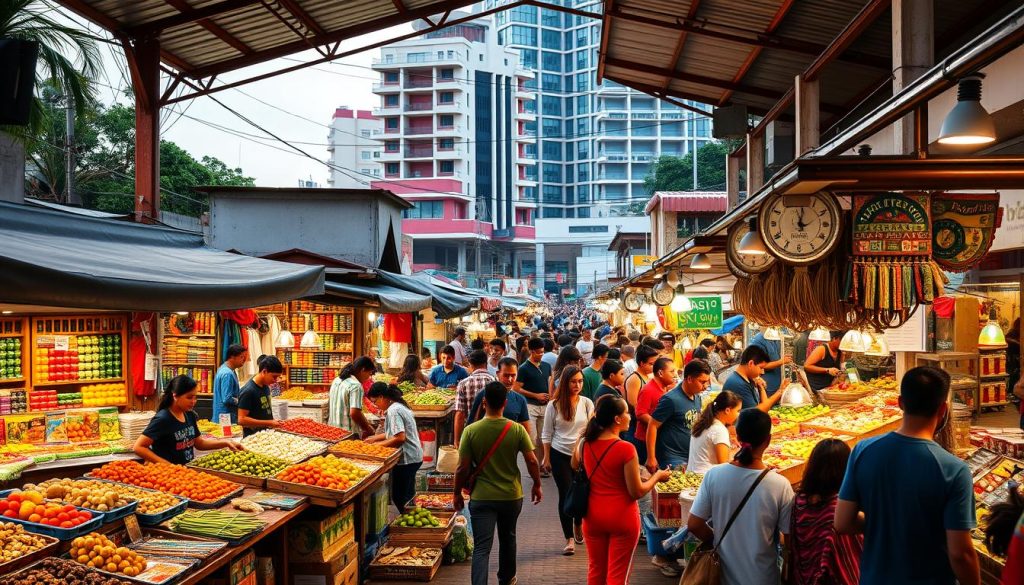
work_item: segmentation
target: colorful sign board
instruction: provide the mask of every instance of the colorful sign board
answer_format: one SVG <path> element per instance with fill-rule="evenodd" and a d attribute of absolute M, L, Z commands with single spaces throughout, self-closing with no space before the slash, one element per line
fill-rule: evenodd
<path fill-rule="evenodd" d="M 932 248 L 930 208 L 929 196 L 925 194 L 883 193 L 883 194 L 853 195 L 853 254 L 859 256 L 930 256 Z"/>

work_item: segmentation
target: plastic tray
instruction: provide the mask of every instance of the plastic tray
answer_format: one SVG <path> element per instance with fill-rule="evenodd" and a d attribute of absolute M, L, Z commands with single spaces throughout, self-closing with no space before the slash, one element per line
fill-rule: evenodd
<path fill-rule="evenodd" d="M 207 509 L 218 508 L 228 503 L 233 499 L 242 495 L 246 487 L 240 485 L 237 489 L 226 495 L 220 499 L 213 502 L 202 502 L 190 499 L 187 499 L 188 506 L 195 509 Z"/>
<path fill-rule="evenodd" d="M 139 502 L 136 500 L 125 506 L 106 512 L 97 512 L 89 508 L 84 508 L 91 512 L 96 513 L 102 513 L 104 516 L 104 524 L 112 522 L 130 515 L 134 513 L 137 507 Z"/>
<path fill-rule="evenodd" d="M 135 513 L 140 525 L 145 526 L 156 526 L 184 512 L 188 505 L 188 501 L 177 496 L 173 496 L 180 500 L 179 503 L 164 511 L 156 514 L 145 514 Z"/>
<path fill-rule="evenodd" d="M 17 518 L 4 517 L 2 521 L 16 523 L 24 526 L 26 530 L 34 533 L 52 537 L 62 541 L 66 541 L 71 540 L 83 534 L 94 531 L 104 523 L 104 513 L 91 510 L 76 506 L 75 509 L 87 511 L 95 516 L 90 520 L 72 528 L 62 528 L 31 522 Z M 22 491 L 13 489 L 0 491 L 0 499 L 4 498 L 11 493 L 15 491 Z"/>

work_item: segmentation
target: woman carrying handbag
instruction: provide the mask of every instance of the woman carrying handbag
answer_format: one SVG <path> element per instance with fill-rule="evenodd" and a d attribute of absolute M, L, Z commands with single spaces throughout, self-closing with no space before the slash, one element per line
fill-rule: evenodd
<path fill-rule="evenodd" d="M 691 558 L 679 584 L 686 585 L 778 585 L 781 577 L 778 562 L 778 533 L 789 533 L 794 493 L 788 480 L 767 469 L 761 458 L 771 441 L 771 417 L 759 409 L 748 409 L 741 412 L 736 424 L 736 434 L 741 447 L 731 464 L 715 466 L 706 473 L 692 506 L 687 528 L 704 543 Z M 712 530 L 709 521 L 715 526 L 722 530 Z"/>

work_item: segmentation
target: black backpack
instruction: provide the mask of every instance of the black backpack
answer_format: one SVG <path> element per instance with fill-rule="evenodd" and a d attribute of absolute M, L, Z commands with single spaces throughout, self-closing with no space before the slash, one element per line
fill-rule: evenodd
<path fill-rule="evenodd" d="M 590 478 L 587 474 L 583 460 L 583 449 L 587 443 L 581 441 L 580 454 L 580 465 L 573 475 L 572 481 L 562 506 L 562 513 L 576 520 L 582 520 L 586 516 L 589 502 L 590 484 Z M 615 440 L 597 460 L 594 471 L 596 472 L 604 458 L 619 440 Z"/>

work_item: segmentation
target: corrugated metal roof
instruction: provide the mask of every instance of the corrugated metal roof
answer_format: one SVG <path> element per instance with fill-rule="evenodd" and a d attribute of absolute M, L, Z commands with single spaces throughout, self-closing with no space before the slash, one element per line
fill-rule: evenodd
<path fill-rule="evenodd" d="M 711 213 L 716 212 L 723 213 L 728 210 L 728 197 L 725 191 L 715 191 L 711 192 L 701 191 L 697 192 L 687 191 L 659 191 L 654 193 L 645 207 L 645 213 L 649 215 L 654 209 L 660 205 L 664 211 L 675 212 L 702 213 Z"/>
<path fill-rule="evenodd" d="M 767 112 L 792 88 L 795 77 L 804 72 L 833 40 L 837 38 L 868 4 L 872 0 L 702 0 L 691 14 L 694 0 L 676 3 L 662 0 L 615 0 L 606 22 L 608 41 L 600 55 L 602 73 L 611 80 L 657 95 L 690 99 L 718 106 L 728 103 L 745 104 L 755 115 Z M 819 71 L 823 122 L 844 115 L 891 74 L 891 9 L 881 5 L 874 20 L 842 54 Z M 984 0 L 934 0 L 936 56 L 947 53 L 947 46 L 965 31 L 1004 14 L 1015 2 L 997 4 Z M 682 35 L 686 37 L 677 58 L 678 42 Z"/>
<path fill-rule="evenodd" d="M 472 4 L 472 0 L 114 0 L 56 0 L 62 5 L 110 31 L 119 38 L 140 38 L 152 33 L 160 42 L 163 62 L 191 77 L 204 77 L 229 71 L 278 57 L 341 41 L 403 23 L 465 7 Z M 187 17 L 196 12 L 196 19 Z M 175 19 L 170 24 L 164 19 Z"/>

